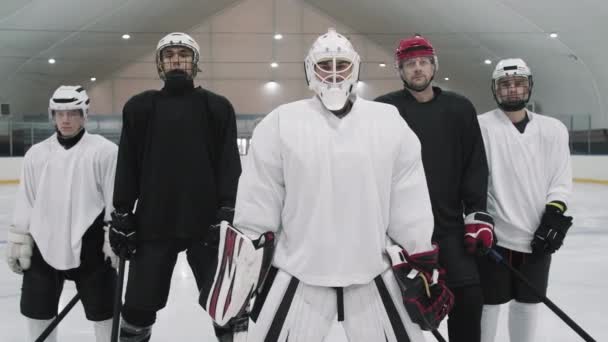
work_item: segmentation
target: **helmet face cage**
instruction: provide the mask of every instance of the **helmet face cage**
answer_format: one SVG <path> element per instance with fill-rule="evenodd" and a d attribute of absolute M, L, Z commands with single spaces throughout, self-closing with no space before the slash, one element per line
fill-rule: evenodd
<path fill-rule="evenodd" d="M 493 73 L 491 88 L 493 96 L 499 108 L 505 111 L 517 111 L 525 108 L 531 97 L 533 86 L 533 79 L 531 71 L 525 62 L 520 58 L 502 60 L 498 63 Z M 500 94 L 500 88 L 505 82 L 508 82 L 516 87 L 527 87 L 527 94 L 524 94 L 524 97 L 519 99 L 510 101 L 507 99 L 505 100 Z"/>
<path fill-rule="evenodd" d="M 317 60 L 313 55 L 312 60 L 314 64 L 313 69 L 314 77 L 322 83 L 329 86 L 341 86 L 344 82 L 353 78 L 354 77 L 354 64 L 351 58 L 344 56 L 337 56 L 329 57 L 323 56 L 321 60 Z"/>
<path fill-rule="evenodd" d="M 305 60 L 305 68 L 306 78 L 310 89 L 314 91 L 329 110 L 337 110 L 341 109 L 354 89 L 359 77 L 360 58 L 354 49 L 350 41 L 330 28 L 327 33 L 319 37 L 312 46 Z"/>
<path fill-rule="evenodd" d="M 48 115 L 51 122 L 53 121 L 53 116 L 55 111 L 79 110 L 85 120 L 88 116 L 90 101 L 85 89 L 79 85 L 75 86 L 68 86 L 62 85 L 55 91 L 49 101 Z"/>
<path fill-rule="evenodd" d="M 192 51 L 192 61 L 189 69 L 191 71 L 191 78 L 194 79 L 198 71 L 199 51 L 199 46 L 190 36 L 184 33 L 175 32 L 163 37 L 159 42 L 156 49 L 156 57 L 157 71 L 161 80 L 166 80 L 166 73 L 163 60 L 163 51 L 169 47 L 184 47 Z M 189 70 L 188 69 L 187 67 L 185 71 Z"/>

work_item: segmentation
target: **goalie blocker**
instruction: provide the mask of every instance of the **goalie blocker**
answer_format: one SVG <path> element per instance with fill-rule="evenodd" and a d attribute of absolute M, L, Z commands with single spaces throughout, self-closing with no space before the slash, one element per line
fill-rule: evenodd
<path fill-rule="evenodd" d="M 232 226 L 226 221 L 222 221 L 220 225 L 211 228 L 212 240 L 217 240 L 218 248 L 218 255 L 216 269 L 211 285 L 202 287 L 199 298 L 199 304 L 206 310 L 217 325 L 224 326 L 229 323 L 231 319 L 238 316 L 244 312 L 248 305 L 250 300 L 261 287 L 270 268 L 274 249 L 274 233 L 268 232 L 261 234 L 258 239 L 252 240 L 236 228 Z"/>

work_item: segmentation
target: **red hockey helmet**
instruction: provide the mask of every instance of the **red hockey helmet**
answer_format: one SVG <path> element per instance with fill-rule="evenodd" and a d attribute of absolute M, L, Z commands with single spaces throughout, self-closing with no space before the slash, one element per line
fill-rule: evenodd
<path fill-rule="evenodd" d="M 418 35 L 412 37 L 403 39 L 400 41 L 398 46 L 395 52 L 395 65 L 399 68 L 402 61 L 408 59 L 418 57 L 433 57 L 436 64 L 436 56 L 435 51 L 430 41 L 423 37 Z"/>

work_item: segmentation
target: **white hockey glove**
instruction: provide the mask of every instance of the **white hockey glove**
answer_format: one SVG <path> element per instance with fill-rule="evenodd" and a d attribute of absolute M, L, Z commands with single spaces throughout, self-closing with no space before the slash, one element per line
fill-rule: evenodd
<path fill-rule="evenodd" d="M 33 248 L 33 240 L 30 234 L 18 232 L 9 227 L 7 242 L 8 242 L 6 254 L 8 265 L 12 271 L 18 274 L 23 274 L 24 271 L 30 268 Z"/>
<path fill-rule="evenodd" d="M 104 256 L 104 260 L 110 259 L 112 267 L 115 269 L 118 269 L 118 264 L 119 260 L 118 256 L 114 253 L 111 247 L 109 237 L 109 231 L 110 227 L 108 223 L 103 227 L 104 231 L 104 242 L 102 250 L 103 250 Z"/>

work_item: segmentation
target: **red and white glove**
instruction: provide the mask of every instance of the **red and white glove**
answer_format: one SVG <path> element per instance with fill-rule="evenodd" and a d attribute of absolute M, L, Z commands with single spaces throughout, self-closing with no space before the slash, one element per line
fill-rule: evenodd
<path fill-rule="evenodd" d="M 410 255 L 397 244 L 386 248 L 387 253 L 391 260 L 393 272 L 401 290 L 404 305 L 411 320 L 419 325 L 422 330 L 435 330 L 450 311 L 454 304 L 454 295 L 447 287 L 445 283 L 439 276 L 444 271 L 439 269 L 438 260 L 439 247 L 435 244 L 433 250 Z"/>
<path fill-rule="evenodd" d="M 466 216 L 464 221 L 465 225 L 464 243 L 467 253 L 474 255 L 486 255 L 495 243 L 494 232 L 494 222 L 492 217 L 488 213 L 482 212 L 473 212 Z"/>

